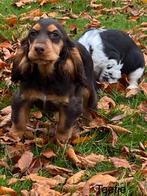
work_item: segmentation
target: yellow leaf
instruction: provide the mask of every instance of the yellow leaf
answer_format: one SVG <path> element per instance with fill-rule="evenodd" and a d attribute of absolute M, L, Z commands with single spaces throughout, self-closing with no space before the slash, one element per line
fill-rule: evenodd
<path fill-rule="evenodd" d="M 117 125 L 108 124 L 107 126 L 109 127 L 107 128 L 111 127 L 115 132 L 120 133 L 131 133 L 131 131 L 130 131 L 125 128 L 121 127 Z"/>
<path fill-rule="evenodd" d="M 8 194 L 12 196 L 16 196 L 17 194 L 13 189 L 2 186 L 0 186 L 0 195 L 7 195 Z"/>
<path fill-rule="evenodd" d="M 79 182 L 80 182 L 82 176 L 84 176 L 85 172 L 86 171 L 82 170 L 76 173 L 72 176 L 68 178 L 66 183 L 69 184 L 75 184 Z"/>

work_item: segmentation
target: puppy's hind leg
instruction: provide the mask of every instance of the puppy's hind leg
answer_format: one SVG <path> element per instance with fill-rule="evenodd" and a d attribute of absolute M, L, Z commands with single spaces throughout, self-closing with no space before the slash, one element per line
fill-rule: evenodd
<path fill-rule="evenodd" d="M 139 68 L 129 74 L 128 78 L 129 80 L 129 86 L 126 88 L 131 89 L 139 87 L 138 86 L 138 81 L 141 77 L 143 75 L 144 69 L 145 68 Z"/>

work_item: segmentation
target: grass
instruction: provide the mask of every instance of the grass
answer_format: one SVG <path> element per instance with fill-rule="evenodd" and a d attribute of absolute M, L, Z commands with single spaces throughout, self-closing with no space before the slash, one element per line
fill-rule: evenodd
<path fill-rule="evenodd" d="M 139 25 L 143 22 L 147 21 L 145 16 L 140 16 L 137 20 L 133 21 L 128 21 L 129 15 L 127 14 L 121 14 L 121 13 L 113 15 L 111 14 L 104 14 L 100 16 L 90 8 L 88 0 L 78 0 L 72 1 L 69 7 L 69 1 L 65 0 L 64 1 L 60 1 L 56 4 L 47 4 L 41 7 L 40 7 L 38 3 L 33 3 L 26 5 L 22 8 L 18 8 L 12 5 L 13 0 L 1 0 L 0 5 L 0 40 L 8 39 L 14 41 L 14 37 L 19 38 L 23 37 L 32 22 L 31 20 L 27 20 L 27 27 L 26 25 L 26 21 L 20 21 L 20 15 L 29 12 L 34 9 L 41 9 L 42 12 L 45 13 L 57 12 L 57 18 L 60 18 L 65 15 L 66 11 L 72 10 L 74 14 L 78 14 L 86 11 L 91 16 L 95 16 L 105 28 L 114 28 L 124 30 L 126 31 L 133 28 L 137 25 Z M 111 144 L 108 143 L 109 133 L 103 133 L 99 131 L 95 130 L 93 131 L 97 131 L 97 136 L 89 141 L 84 143 L 75 145 L 74 147 L 76 152 L 81 153 L 88 154 L 94 152 L 102 154 L 106 156 L 119 156 L 121 152 L 122 147 L 127 146 L 131 149 L 138 148 L 139 142 L 143 142 L 147 141 L 147 138 L 144 134 L 144 129 L 147 129 L 147 125 L 142 115 L 132 114 L 122 119 L 121 125 L 131 131 L 133 133 L 126 135 L 119 135 L 117 144 L 115 148 L 112 148 Z M 58 156 L 53 159 L 54 164 L 59 166 L 68 168 L 78 172 L 79 168 L 75 167 L 71 162 L 67 160 L 63 153 L 62 149 L 53 144 L 49 143 L 49 144 L 42 148 L 35 146 L 32 150 L 34 156 L 39 157 L 42 151 L 49 147 L 55 151 Z M 140 93 L 133 98 L 127 99 L 122 95 L 118 92 L 114 92 L 110 94 L 102 92 L 103 93 L 99 93 L 99 97 L 106 95 L 110 97 L 118 104 L 125 104 L 132 108 L 136 109 L 141 102 L 146 100 L 146 96 L 142 93 Z M 78 38 L 83 31 L 84 31 L 85 27 L 90 21 L 89 19 L 85 19 L 81 17 L 76 18 L 78 19 L 73 19 L 69 18 L 64 25 L 66 30 L 70 35 L 74 39 Z M 5 81 L 0 81 L 0 89 L 4 92 L 0 98 L 0 109 L 10 104 L 11 97 L 13 92 L 17 90 L 15 86 L 7 87 Z M 102 162 L 97 164 L 95 168 L 89 169 L 86 170 L 86 175 L 83 180 L 87 180 L 93 175 L 100 171 L 105 171 L 114 169 L 113 165 L 108 162 Z M 137 183 L 141 178 L 140 174 L 138 171 L 130 185 L 123 185 L 127 188 L 125 194 L 120 194 L 123 196 L 135 195 L 137 190 Z M 0 185 L 4 186 L 8 186 L 8 181 L 13 175 L 8 169 L 0 168 L 0 181 Z M 18 181 L 18 182 L 10 186 L 20 194 L 20 190 L 25 189 L 29 190 L 31 187 L 31 181 L 24 181 L 22 182 Z M 123 112 L 119 110 L 114 108 L 109 114 L 102 111 L 97 111 L 102 117 L 106 118 L 108 122 L 111 122 L 111 118 L 118 114 Z M 110 8 L 123 5 L 121 0 L 115 2 L 117 3 L 112 3 L 112 1 L 106 0 L 97 0 L 98 3 L 102 3 L 106 8 Z M 10 26 L 5 22 L 5 18 L 11 17 L 13 15 L 17 15 L 17 22 L 15 26 Z M 77 27 L 77 34 L 71 33 L 69 27 L 71 24 L 75 24 Z M 3 158 L 5 157 L 5 147 L 2 145 L 0 145 L 0 157 Z M 47 171 L 43 170 L 39 170 L 39 175 L 50 177 Z M 137 8 L 143 6 L 137 2 L 139 1 L 133 1 L 133 5 Z M 136 163 L 138 161 L 132 157 L 127 157 L 132 163 Z M 62 190 L 62 186 L 60 186 L 55 189 L 58 190 Z M 5 178 L 1 177 L 3 175 L 5 175 Z M 124 172 L 126 171 L 122 169 Z"/>

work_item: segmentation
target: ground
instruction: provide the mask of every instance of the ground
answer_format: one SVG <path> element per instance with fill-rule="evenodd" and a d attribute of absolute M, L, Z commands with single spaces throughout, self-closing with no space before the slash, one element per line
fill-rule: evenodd
<path fill-rule="evenodd" d="M 78 140 L 74 141 L 72 146 L 63 146 L 55 144 L 43 137 L 36 131 L 35 139 L 32 141 L 18 142 L 8 134 L 10 125 L 9 119 L 10 108 L 5 112 L 0 112 L 0 120 L 3 124 L 0 129 L 0 194 L 23 195 L 22 190 L 26 190 L 27 195 L 33 195 L 33 193 L 29 193 L 30 190 L 42 194 L 44 189 L 39 186 L 47 184 L 47 179 L 59 174 L 67 180 L 72 175 L 84 169 L 84 174 L 80 174 L 80 180 L 76 180 L 76 185 L 80 182 L 87 182 L 92 176 L 102 174 L 105 178 L 102 182 L 103 186 L 110 187 L 111 182 L 113 187 L 116 182 L 119 187 L 125 187 L 125 192 L 119 194 L 124 196 L 137 195 L 146 195 L 147 184 L 146 180 L 147 170 L 147 88 L 146 70 L 138 91 L 127 92 L 121 84 L 115 86 L 111 85 L 100 85 L 101 89 L 98 94 L 98 105 L 100 109 L 94 112 L 91 119 L 79 119 L 79 126 L 83 132 Z M 129 33 L 142 50 L 146 58 L 147 52 L 145 39 L 147 28 L 147 18 L 145 9 L 146 1 L 133 0 L 135 1 L 124 0 L 120 1 L 100 0 L 94 1 L 74 0 L 76 1 L 42 0 L 35 1 L 27 0 L 21 1 L 5 0 L 1 0 L 0 5 L 0 88 L 1 95 L 0 100 L 0 110 L 10 105 L 13 92 L 17 91 L 17 86 L 11 83 L 10 78 L 11 66 L 12 58 L 16 48 L 16 43 L 24 37 L 32 23 L 41 16 L 45 17 L 47 16 L 56 18 L 61 22 L 69 35 L 73 39 L 77 39 L 84 30 L 88 27 L 99 27 L 120 29 Z M 42 125 L 47 129 L 48 123 L 53 124 L 54 118 L 47 116 L 43 116 L 35 107 L 32 111 L 31 119 L 35 127 Z M 55 185 L 50 186 L 50 190 L 54 189 L 64 195 L 67 193 L 71 195 L 81 194 L 86 195 L 85 191 L 87 184 L 80 189 L 71 187 L 65 191 L 65 182 L 60 182 Z M 47 167 L 51 164 L 69 169 L 72 173 L 67 175 L 65 171 L 52 173 Z M 46 177 L 43 182 L 34 177 L 23 178 L 31 173 L 36 173 L 36 175 Z M 94 195 L 92 188 L 88 188 L 89 195 Z M 93 183 L 99 182 L 99 176 L 97 176 Z M 58 193 L 53 192 L 45 195 L 58 195 Z M 113 185 L 112 177 L 117 180 Z M 100 162 L 99 154 L 103 156 Z M 11 190 L 3 189 L 8 186 Z M 90 159 L 85 156 L 92 155 Z M 90 186 L 93 184 L 89 180 Z M 104 195 L 101 190 L 100 195 Z M 18 2 L 23 4 L 16 4 Z"/>

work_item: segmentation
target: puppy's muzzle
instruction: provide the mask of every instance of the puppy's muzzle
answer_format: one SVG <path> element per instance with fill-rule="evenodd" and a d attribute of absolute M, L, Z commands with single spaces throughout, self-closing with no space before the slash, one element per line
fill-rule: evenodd
<path fill-rule="evenodd" d="M 34 48 L 36 53 L 39 55 L 42 55 L 44 53 L 45 49 L 45 47 L 43 46 L 35 46 L 35 48 Z"/>

